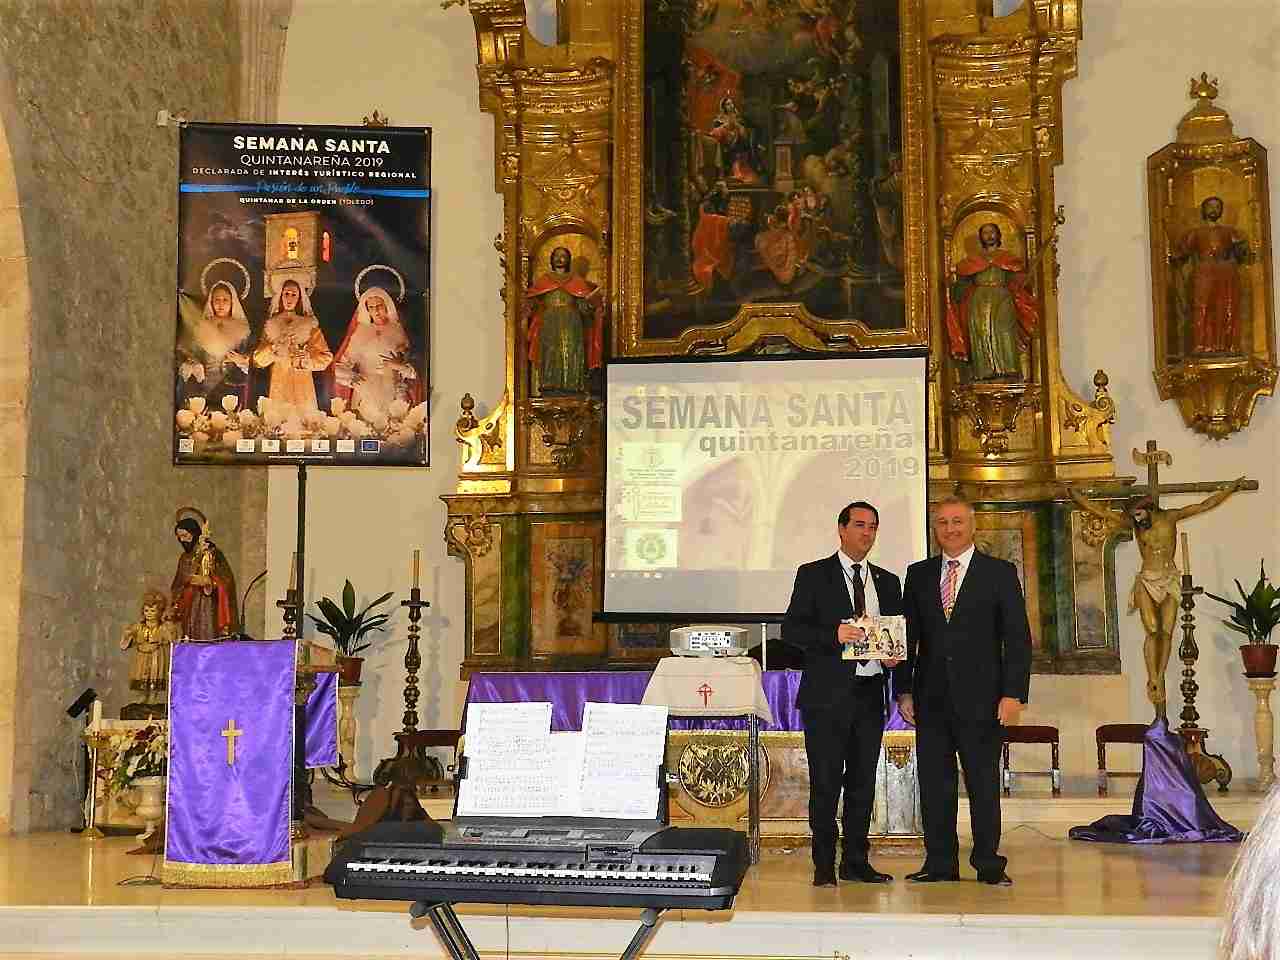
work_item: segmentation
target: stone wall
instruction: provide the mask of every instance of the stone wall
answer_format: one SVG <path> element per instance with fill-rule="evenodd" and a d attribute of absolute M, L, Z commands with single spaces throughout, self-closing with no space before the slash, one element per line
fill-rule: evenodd
<path fill-rule="evenodd" d="M 128 701 L 126 656 L 117 647 L 121 627 L 134 615 L 144 587 L 168 588 L 179 549 L 171 533 L 174 509 L 197 504 L 209 516 L 215 536 L 244 581 L 259 571 L 243 567 L 245 551 L 261 553 L 261 525 L 244 519 L 245 477 L 234 471 L 172 467 L 169 440 L 174 315 L 177 129 L 154 123 L 160 107 L 198 119 L 227 120 L 234 118 L 238 43 L 231 8 L 225 0 L 5 0 L 0 3 L 0 106 L 13 155 L 20 215 L 0 219 L 0 254 L 15 249 L 6 231 L 23 231 L 30 287 L 29 391 L 25 405 L 26 459 L 21 498 L 21 568 L 0 570 L 0 617 L 18 625 L 10 643 L 0 642 L 0 692 L 15 691 L 14 697 L 0 696 L 0 831 L 66 827 L 77 821 L 77 735 L 82 722 L 69 720 L 63 710 L 87 685 L 97 688 L 110 715 Z M 12 277 L 0 274 L 0 295 L 7 297 Z M 12 731 L 11 758 L 3 751 L 5 729 Z"/>

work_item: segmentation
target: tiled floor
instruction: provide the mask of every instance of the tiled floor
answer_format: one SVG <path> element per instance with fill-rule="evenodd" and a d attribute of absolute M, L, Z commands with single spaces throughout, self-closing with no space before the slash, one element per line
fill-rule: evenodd
<path fill-rule="evenodd" d="M 1015 884 L 1012 888 L 992 888 L 972 881 L 924 886 L 908 884 L 901 877 L 919 866 L 918 857 L 881 855 L 875 864 L 900 878 L 886 887 L 843 882 L 837 889 L 813 889 L 807 850 L 765 852 L 762 862 L 749 873 L 736 904 L 737 912 L 849 912 L 891 914 L 1017 914 L 1073 916 L 1162 916 L 1213 917 L 1219 910 L 1220 890 L 1238 848 L 1229 844 L 1146 846 L 1095 845 L 1066 840 L 1067 822 L 1016 826 L 1007 832 L 1003 846 Z M 159 870 L 153 857 L 128 854 L 137 844 L 127 837 L 90 841 L 64 832 L 0 838 L 0 906 L 153 906 L 157 907 L 332 906 L 336 901 L 328 886 L 299 890 L 167 890 L 158 886 L 123 883 Z M 361 904 L 357 909 L 403 911 L 399 904 Z"/>

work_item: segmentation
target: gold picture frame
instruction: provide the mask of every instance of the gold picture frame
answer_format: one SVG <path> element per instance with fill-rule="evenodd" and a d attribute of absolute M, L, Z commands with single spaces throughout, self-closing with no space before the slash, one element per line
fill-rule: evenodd
<path fill-rule="evenodd" d="M 614 108 L 614 179 L 612 303 L 614 356 L 671 356 L 738 352 L 780 344 L 815 352 L 883 350 L 928 346 L 931 323 L 940 310 L 940 286 L 928 282 L 930 267 L 938 262 L 937 204 L 931 196 L 934 140 L 928 67 L 926 0 L 898 0 L 900 81 L 903 326 L 876 330 L 858 318 L 830 320 L 814 315 L 803 303 L 745 302 L 729 320 L 683 328 L 675 337 L 645 336 L 645 226 L 646 222 L 645 155 L 645 20 L 651 6 L 640 0 L 620 0 L 616 6 L 617 67 Z"/>

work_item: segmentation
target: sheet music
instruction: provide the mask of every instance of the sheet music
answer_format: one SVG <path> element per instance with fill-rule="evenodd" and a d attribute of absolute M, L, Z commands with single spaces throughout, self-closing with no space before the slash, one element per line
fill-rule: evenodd
<path fill-rule="evenodd" d="M 467 776 L 461 780 L 457 809 L 459 816 L 541 816 L 554 814 L 558 797 L 553 768 L 549 761 L 552 740 L 550 730 L 552 704 L 545 702 L 522 703 L 471 703 L 467 711 L 465 754 L 468 759 Z"/>
<path fill-rule="evenodd" d="M 625 819 L 654 819 L 658 812 L 659 790 L 656 770 L 663 759 L 668 711 L 666 707 L 587 702 L 583 708 L 583 753 L 581 791 L 581 815 Z"/>
<path fill-rule="evenodd" d="M 550 733 L 549 756 L 555 791 L 554 813 L 558 816 L 581 816 L 581 796 L 583 757 L 585 740 L 584 734 L 578 731 L 563 731 Z"/>

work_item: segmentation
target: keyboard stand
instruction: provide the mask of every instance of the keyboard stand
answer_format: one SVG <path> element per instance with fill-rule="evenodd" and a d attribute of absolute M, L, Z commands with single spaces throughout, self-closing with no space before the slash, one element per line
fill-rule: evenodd
<path fill-rule="evenodd" d="M 426 917 L 430 920 L 452 960 L 479 960 L 479 956 L 450 902 L 418 901 L 410 906 L 410 916 L 415 919 Z M 656 931 L 656 927 L 664 911 L 656 908 L 645 908 L 642 913 L 639 927 L 621 955 L 620 960 L 636 960 Z"/>

